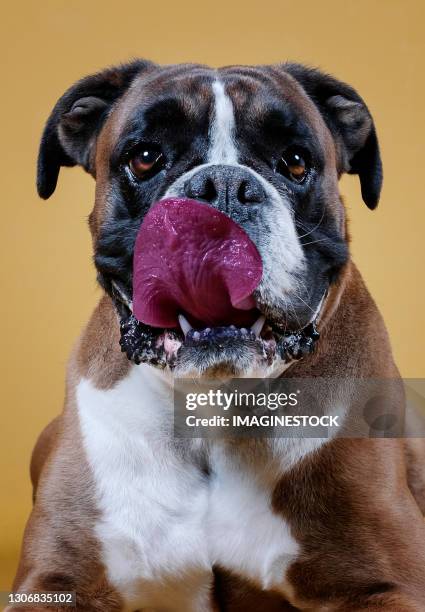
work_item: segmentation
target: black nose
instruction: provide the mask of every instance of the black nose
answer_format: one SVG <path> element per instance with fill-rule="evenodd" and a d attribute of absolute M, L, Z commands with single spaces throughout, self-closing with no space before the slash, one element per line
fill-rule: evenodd
<path fill-rule="evenodd" d="M 249 170 L 235 166 L 221 165 L 212 165 L 201 169 L 192 176 L 187 182 L 184 187 L 185 195 L 190 198 L 207 202 L 219 209 L 227 211 L 235 205 L 245 204 L 262 203 L 265 199 L 265 192 L 260 182 Z"/>

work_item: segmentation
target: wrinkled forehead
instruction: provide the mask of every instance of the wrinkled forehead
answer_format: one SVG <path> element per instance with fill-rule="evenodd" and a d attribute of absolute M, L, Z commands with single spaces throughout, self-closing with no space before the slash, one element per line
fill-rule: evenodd
<path fill-rule="evenodd" d="M 283 127 L 290 127 L 293 132 L 314 134 L 324 147 L 326 143 L 326 130 L 322 119 L 315 106 L 295 80 L 290 75 L 275 67 L 254 67 L 238 66 L 222 68 L 217 70 L 195 65 L 180 65 L 154 69 L 136 79 L 113 113 L 113 122 L 110 135 L 113 143 L 134 130 L 135 134 L 143 127 L 176 133 L 179 127 L 188 126 L 196 133 L 208 135 L 212 122 L 219 111 L 225 109 L 227 114 L 232 114 L 232 121 L 235 127 L 257 129 Z"/>

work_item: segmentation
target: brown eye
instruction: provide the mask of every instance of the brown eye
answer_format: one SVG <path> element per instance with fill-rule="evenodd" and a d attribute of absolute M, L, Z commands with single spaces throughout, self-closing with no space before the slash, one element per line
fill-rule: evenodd
<path fill-rule="evenodd" d="M 295 182 L 302 183 L 307 175 L 308 169 L 305 153 L 302 152 L 296 149 L 288 149 L 282 156 L 279 164 L 278 165 L 278 171 Z"/>
<path fill-rule="evenodd" d="M 143 147 L 131 158 L 128 165 L 132 173 L 136 178 L 141 179 L 148 178 L 161 169 L 163 160 L 163 155 L 157 148 Z"/>

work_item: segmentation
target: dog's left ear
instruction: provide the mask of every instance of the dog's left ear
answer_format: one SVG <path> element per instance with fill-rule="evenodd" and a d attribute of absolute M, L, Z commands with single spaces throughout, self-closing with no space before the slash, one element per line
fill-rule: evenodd
<path fill-rule="evenodd" d="M 373 120 L 369 111 L 364 101 L 352 87 L 320 71 L 297 64 L 286 64 L 282 67 L 302 85 L 306 92 L 319 109 L 335 140 L 338 159 L 338 173 L 346 172 L 359 175 L 363 200 L 370 209 L 375 209 L 378 203 L 382 185 L 383 173 L 378 141 Z"/>
<path fill-rule="evenodd" d="M 71 166 L 80 165 L 87 171 L 93 174 L 93 155 L 97 136 L 115 101 L 124 94 L 135 77 L 153 64 L 142 60 L 137 60 L 131 63 L 107 69 L 102 72 L 84 78 L 68 89 L 55 106 L 46 124 L 40 145 L 37 169 L 37 189 L 40 196 L 45 199 L 49 198 L 55 190 L 61 166 Z"/>

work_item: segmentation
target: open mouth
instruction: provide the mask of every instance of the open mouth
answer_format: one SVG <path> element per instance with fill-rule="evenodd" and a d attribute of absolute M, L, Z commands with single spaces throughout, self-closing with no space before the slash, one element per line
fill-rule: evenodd
<path fill-rule="evenodd" d="M 270 367 L 278 356 L 286 362 L 312 351 L 318 334 L 310 325 L 299 331 L 286 334 L 259 310 L 254 294 L 263 276 L 262 260 L 257 248 L 242 228 L 229 217 L 211 206 L 192 200 L 176 198 L 157 202 L 148 212 L 143 221 L 136 239 L 133 262 L 133 298 L 131 302 L 118 285 L 114 284 L 114 298 L 121 302 L 121 348 L 134 363 L 146 362 L 171 369 L 180 366 L 183 371 L 202 371 L 225 363 L 235 373 L 245 370 L 254 362 Z"/>
<path fill-rule="evenodd" d="M 261 314 L 251 327 L 238 327 L 234 325 L 210 327 L 192 327 L 184 315 L 179 316 L 180 327 L 176 329 L 160 329 L 141 323 L 130 312 L 121 318 L 121 350 L 126 353 L 128 359 L 137 364 L 148 363 L 163 368 L 168 367 L 172 370 L 180 363 L 190 360 L 196 362 L 201 360 L 205 362 L 228 363 L 244 356 L 248 359 L 254 359 L 270 367 L 278 357 L 285 363 L 300 359 L 313 351 L 319 334 L 313 321 L 301 330 L 286 333 L 276 330 Z"/>

